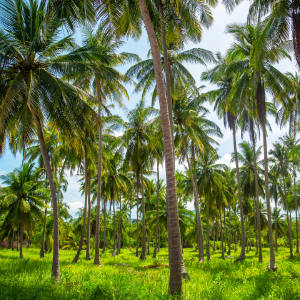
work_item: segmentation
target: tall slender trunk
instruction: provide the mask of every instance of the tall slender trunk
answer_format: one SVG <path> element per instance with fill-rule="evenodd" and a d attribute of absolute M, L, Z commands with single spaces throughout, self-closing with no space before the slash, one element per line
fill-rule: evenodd
<path fill-rule="evenodd" d="M 261 122 L 262 128 L 263 138 L 264 158 L 264 164 L 265 184 L 265 194 L 267 206 L 268 227 L 269 235 L 270 258 L 270 263 L 268 267 L 268 268 L 276 271 L 277 267 L 275 259 L 274 247 L 273 238 L 272 228 L 271 211 L 271 210 L 269 194 L 269 190 L 268 171 L 268 165 L 267 144 L 266 135 L 265 120 L 265 116 L 264 118 L 264 122 Z"/>
<path fill-rule="evenodd" d="M 43 133 L 42 126 L 40 120 L 38 116 L 34 111 L 33 113 L 33 117 L 36 125 L 39 142 L 43 159 L 44 164 L 49 182 L 50 189 L 52 201 L 53 221 L 53 242 L 54 240 L 53 249 L 52 274 L 52 276 L 58 281 L 60 281 L 59 257 L 59 225 L 58 212 L 57 201 L 56 190 L 54 182 L 53 174 L 45 143 Z"/>
<path fill-rule="evenodd" d="M 161 62 L 158 43 L 156 36 L 150 17 L 146 1 L 144 0 L 138 0 L 138 2 L 142 17 L 145 25 L 151 48 L 152 55 L 158 94 L 159 98 L 162 124 L 164 143 L 166 167 L 167 190 L 168 214 L 168 232 L 169 254 L 170 276 L 169 286 L 171 295 L 180 296 L 182 295 L 182 259 L 180 233 L 176 183 L 175 176 L 175 160 L 172 141 L 171 130 L 168 108 L 168 104 L 165 92 L 163 73 L 161 67 Z"/>
<path fill-rule="evenodd" d="M 237 151 L 236 138 L 235 123 L 233 126 L 233 142 L 234 146 L 235 160 L 237 175 L 238 195 L 239 199 L 240 211 L 241 227 L 242 243 L 241 252 L 239 258 L 235 261 L 244 260 L 245 258 L 245 235 L 244 222 L 244 218 L 242 209 L 243 205 L 241 193 L 241 187 L 240 180 L 239 165 L 237 155 Z"/>
<path fill-rule="evenodd" d="M 45 244 L 45 237 L 46 229 L 47 213 L 47 202 L 46 200 L 45 215 L 45 220 L 43 225 L 43 229 L 42 238 L 41 245 L 40 258 L 44 258 L 45 256 L 45 250 L 44 252 Z"/>
<path fill-rule="evenodd" d="M 138 199 L 139 193 L 139 169 L 137 172 L 137 184 L 136 182 L 137 186 L 136 190 L 137 196 L 137 201 L 136 199 L 137 203 L 137 230 L 136 247 L 136 257 L 140 256 L 139 255 L 139 249 L 138 251 L 139 243 L 139 197 Z"/>
<path fill-rule="evenodd" d="M 222 221 L 221 211 L 221 207 L 220 205 L 219 210 L 220 221 L 221 233 L 221 237 L 222 253 L 222 259 L 225 260 L 224 253 L 223 237 Z"/>
<path fill-rule="evenodd" d="M 298 230 L 298 226 L 297 209 L 298 211 L 297 206 L 297 202 L 296 185 L 296 174 L 295 167 L 293 167 L 293 171 L 294 187 L 294 196 L 295 208 L 295 212 L 296 228 L 296 253 L 299 253 L 299 239 Z"/>
<path fill-rule="evenodd" d="M 118 235 L 118 248 L 117 253 L 120 254 L 121 246 L 121 235 L 122 237 L 121 233 L 122 217 L 121 213 L 122 215 L 121 199 L 121 195 L 120 197 L 120 201 L 119 216 L 119 220 Z"/>
<path fill-rule="evenodd" d="M 143 174 L 143 170 L 141 166 L 141 185 L 142 203 L 142 249 L 140 257 L 140 259 L 146 259 L 146 236 L 145 219 L 145 208 L 144 193 L 144 189 Z"/>
<path fill-rule="evenodd" d="M 103 248 L 102 253 L 105 253 L 106 247 L 106 203 L 107 203 L 106 199 L 104 199 L 103 214 L 104 221 L 104 225 L 103 236 L 104 236 L 103 241 Z"/>
<path fill-rule="evenodd" d="M 13 229 L 12 238 L 12 252 L 14 249 L 14 243 L 15 237 L 14 236 L 15 232 Z"/>
<path fill-rule="evenodd" d="M 192 183 L 193 189 L 194 199 L 194 203 L 196 211 L 197 223 L 197 237 L 199 249 L 199 262 L 203 262 L 204 260 L 204 249 L 203 232 L 201 219 L 199 205 L 198 198 L 198 194 L 197 183 L 195 182 L 194 173 L 193 175 L 191 164 L 188 155 L 186 143 L 183 131 L 182 124 L 178 124 L 180 125 L 181 137 L 188 166 Z"/>
<path fill-rule="evenodd" d="M 277 216 L 277 192 L 275 192 L 275 200 L 274 198 L 275 206 L 275 248 L 276 252 L 278 252 L 277 241 L 277 233 L 278 235 L 277 228 L 277 223 L 278 225 Z"/>
<path fill-rule="evenodd" d="M 147 246 L 148 250 L 147 255 L 150 255 L 150 236 L 151 232 L 150 231 L 150 226 L 148 229 L 148 235 Z"/>
<path fill-rule="evenodd" d="M 21 220 L 20 225 L 20 230 L 19 228 L 20 232 L 20 259 L 24 259 L 22 250 L 23 240 L 23 220 Z"/>
<path fill-rule="evenodd" d="M 97 200 L 96 221 L 95 242 L 95 253 L 94 264 L 100 266 L 102 266 L 100 258 L 100 247 L 99 243 L 100 235 L 100 213 L 101 207 L 100 209 L 101 202 L 100 204 L 101 199 L 102 167 L 102 123 L 101 110 L 101 106 L 99 103 L 98 112 L 98 116 L 100 120 L 100 123 L 98 127 L 98 137 L 99 141 L 98 154 L 98 164 L 97 177 L 98 181 L 97 186 Z M 97 94 L 98 100 L 99 100 L 101 104 L 102 102 L 100 95 L 100 89 L 99 82 L 98 80 L 96 85 L 97 89 Z M 103 254 L 105 250 L 106 229 L 105 228 L 105 209 L 104 211 L 104 239 Z M 104 201 L 104 205 L 105 207 L 105 203 Z"/>
<path fill-rule="evenodd" d="M 19 251 L 19 233 L 20 231 L 18 227 L 17 234 L 17 251 Z"/>
<path fill-rule="evenodd" d="M 153 254 L 153 258 L 156 258 L 157 245 L 158 239 L 158 224 L 159 208 L 159 162 L 157 159 L 157 195 L 156 212 L 156 228 L 155 245 Z"/>
<path fill-rule="evenodd" d="M 255 182 L 256 208 L 256 218 L 257 230 L 258 238 L 259 258 L 259 262 L 262 262 L 262 251 L 261 232 L 260 212 L 259 200 L 258 181 L 257 163 L 256 152 L 256 146 L 254 133 L 252 137 L 253 148 L 254 168 L 255 178 Z"/>
<path fill-rule="evenodd" d="M 246 227 L 246 248 L 247 250 L 246 249 L 247 253 L 249 252 L 248 245 L 248 218 L 246 215 L 245 219 Z"/>
<path fill-rule="evenodd" d="M 206 246 L 207 260 L 210 260 L 210 247 L 209 230 L 209 201 L 207 197 L 207 205 L 206 203 L 207 211 L 207 221 L 206 236 L 207 234 L 206 241 Z"/>
<path fill-rule="evenodd" d="M 160 252 L 160 231 L 158 228 L 158 251 L 156 252 Z"/>
<path fill-rule="evenodd" d="M 85 232 L 86 222 L 87 203 L 88 191 L 88 162 L 87 158 L 86 149 L 84 145 L 85 161 L 85 202 L 83 216 L 83 222 L 82 226 L 80 242 L 79 243 L 79 247 L 77 252 L 72 262 L 75 263 L 78 261 L 83 244 Z"/>
<path fill-rule="evenodd" d="M 235 251 L 237 251 L 237 220 L 236 211 L 236 207 L 235 209 Z"/>
<path fill-rule="evenodd" d="M 215 226 L 214 217 L 213 220 L 213 236 L 214 242 L 213 247 L 213 251 L 215 251 L 215 236 L 216 238 L 215 233 Z"/>
<path fill-rule="evenodd" d="M 286 209 L 287 215 L 288 232 L 289 245 L 290 251 L 290 257 L 292 260 L 293 256 L 293 253 L 292 240 L 291 223 L 289 217 L 289 212 L 287 200 L 287 193 L 286 189 L 285 176 L 283 175 L 284 192 L 285 202 Z"/>
<path fill-rule="evenodd" d="M 90 180 L 91 176 L 90 175 L 90 171 L 88 167 L 88 174 L 87 172 L 88 178 L 87 184 L 88 194 L 88 210 L 87 227 L 86 245 L 86 259 L 89 260 L 91 259 L 90 252 L 90 222 L 91 208 L 90 191 Z"/>
<path fill-rule="evenodd" d="M 112 185 L 111 190 L 111 200 L 113 203 L 113 238 L 114 242 L 112 256 L 115 256 L 116 254 L 116 230 L 115 213 L 115 206 L 114 193 L 114 189 Z"/>
<path fill-rule="evenodd" d="M 132 221 L 131 215 L 132 211 L 132 199 L 130 196 L 130 218 L 129 223 L 130 221 L 129 226 L 129 248 L 130 252 L 132 251 L 131 246 L 131 227 L 132 223 L 131 225 Z"/>
<path fill-rule="evenodd" d="M 227 230 L 226 232 L 226 214 L 225 205 L 224 207 L 224 254 L 226 251 L 226 242 L 227 244 L 226 234 Z"/>
<path fill-rule="evenodd" d="M 227 254 L 230 255 L 231 253 L 231 207 L 229 204 L 229 241 L 228 250 Z"/>

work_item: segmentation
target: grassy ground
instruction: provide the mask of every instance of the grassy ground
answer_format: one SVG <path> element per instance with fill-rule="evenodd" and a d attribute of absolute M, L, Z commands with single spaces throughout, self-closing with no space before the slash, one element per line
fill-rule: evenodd
<path fill-rule="evenodd" d="M 169 275 L 167 249 L 162 249 L 155 261 L 150 255 L 144 262 L 135 257 L 135 251 L 123 250 L 120 256 L 112 257 L 110 250 L 100 258 L 104 267 L 100 268 L 93 265 L 92 261 L 85 261 L 85 250 L 81 256 L 80 261 L 76 264 L 71 263 L 76 251 L 60 250 L 61 283 L 59 284 L 51 280 L 51 268 L 52 254 L 46 254 L 45 259 L 39 259 L 39 249 L 24 249 L 24 260 L 19 260 L 17 251 L 13 251 L 6 249 L 0 249 L 0 299 L 129 299 L 169 299 L 167 295 Z M 281 248 L 276 256 L 278 268 L 277 272 L 267 271 L 268 259 L 268 249 L 263 250 L 264 263 L 259 263 L 254 251 L 249 252 L 245 261 L 233 264 L 234 258 L 229 258 L 224 261 L 220 259 L 220 252 L 212 252 L 212 260 L 203 264 L 197 264 L 197 252 L 193 249 L 184 249 L 184 260 L 191 280 L 183 282 L 184 299 L 266 299 L 300 299 L 300 259 L 298 254 L 294 260 L 288 259 L 288 249 Z M 239 255 L 238 251 L 230 254 L 235 257 Z M 147 268 L 147 266 L 155 266 L 159 268 Z"/>

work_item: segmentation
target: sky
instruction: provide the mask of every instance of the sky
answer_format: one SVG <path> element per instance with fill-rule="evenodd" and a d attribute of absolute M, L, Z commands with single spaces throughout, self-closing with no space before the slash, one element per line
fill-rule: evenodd
<path fill-rule="evenodd" d="M 246 22 L 249 6 L 249 2 L 245 1 L 240 5 L 229 15 L 227 13 L 223 5 L 219 4 L 216 8 L 212 9 L 214 21 L 212 26 L 208 29 L 204 29 L 202 39 L 199 44 L 187 44 L 186 49 L 199 47 L 214 52 L 220 51 L 223 55 L 233 42 L 232 36 L 225 33 L 226 25 L 234 23 L 243 24 Z M 213 111 L 213 107 L 208 104 L 205 104 L 211 113 L 206 117 L 214 122 L 220 127 L 223 134 L 223 138 L 216 138 L 219 144 L 218 151 L 220 158 L 219 162 L 235 167 L 230 161 L 233 145 L 232 132 L 228 129 L 224 129 L 223 121 L 218 119 L 217 115 Z M 67 192 L 64 195 L 64 200 L 70 207 L 70 213 L 74 216 L 79 207 L 83 207 L 84 200 L 79 191 L 80 184 L 77 182 L 79 178 L 68 174 L 67 179 L 69 183 Z M 124 51 L 137 54 L 142 59 L 146 59 L 150 46 L 145 32 L 139 41 L 127 40 L 122 48 L 120 48 L 120 52 Z M 22 159 L 20 153 L 15 157 L 7 150 L 2 158 L 0 158 L 0 175 L 5 174 L 13 170 L 21 165 Z M 198 85 L 206 85 L 205 91 L 215 88 L 213 86 L 209 86 L 207 82 L 201 82 L 200 77 L 202 72 L 212 66 L 206 66 L 191 64 L 186 64 L 186 66 L 195 79 Z M 282 136 L 287 132 L 287 128 L 281 129 L 276 124 L 274 119 L 270 118 L 270 122 L 272 131 L 268 133 L 268 148 Z M 130 97 L 130 101 L 124 100 L 126 106 L 129 110 L 134 108 L 141 98 L 141 94 L 133 94 L 133 86 L 126 86 Z M 276 67 L 282 72 L 290 72 L 295 73 L 297 69 L 295 61 L 283 60 Z M 112 112 L 125 118 L 122 110 L 115 108 Z M 125 73 L 130 66 L 129 64 L 118 68 L 119 71 Z M 162 178 L 165 178 L 165 169 L 161 166 L 160 173 Z M 80 32 L 76 32 L 75 39 L 80 43 Z M 185 166 L 176 163 L 176 167 L 180 170 L 184 170 Z M 237 144 L 242 141 L 239 131 L 237 133 Z M 151 104 L 151 98 L 149 94 L 146 100 Z M 249 140 L 248 134 L 244 134 L 244 140 Z M 193 209 L 192 202 L 187 208 Z M 258 144 L 262 145 L 261 139 Z M 156 170 L 156 165 L 153 169 Z"/>

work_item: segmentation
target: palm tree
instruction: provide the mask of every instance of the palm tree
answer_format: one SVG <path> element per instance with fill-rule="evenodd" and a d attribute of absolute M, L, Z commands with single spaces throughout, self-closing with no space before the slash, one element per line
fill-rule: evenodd
<path fill-rule="evenodd" d="M 168 107 L 168 103 L 166 97 L 164 79 L 161 64 L 159 47 L 147 5 L 146 0 L 138 0 L 138 3 L 144 25 L 145 25 L 151 48 L 156 81 L 161 113 L 162 127 L 164 142 L 166 169 L 167 186 L 168 218 L 168 235 L 169 251 L 170 273 L 170 277 L 169 286 L 171 295 L 182 295 L 182 290 L 181 263 L 182 259 L 180 234 L 179 221 L 176 190 L 175 169 L 175 160 L 173 147 L 169 114 L 171 111 Z"/>
<path fill-rule="evenodd" d="M 35 224 L 36 220 L 43 222 L 44 220 L 44 215 L 41 209 L 45 207 L 44 200 L 45 198 L 49 197 L 49 190 L 45 186 L 45 181 L 40 179 L 41 173 L 40 169 L 34 169 L 34 164 L 26 163 L 28 164 L 23 163 L 21 167 L 6 175 L 0 177 L 5 187 L 1 188 L 1 208 L 7 212 L 3 222 L 2 227 L 5 227 L 11 224 L 13 230 L 20 230 L 20 259 L 23 259 L 22 247 L 23 243 L 23 234 L 24 230 L 32 230 Z"/>
<path fill-rule="evenodd" d="M 2 72 L 2 76 L 7 79 L 9 85 L 3 97 L 0 128 L 1 133 L 3 127 L 13 128 L 15 123 L 24 117 L 31 120 L 28 124 L 35 124 L 51 193 L 54 218 L 54 241 L 52 275 L 58 280 L 60 279 L 59 262 L 59 229 L 57 205 L 57 199 L 53 175 L 43 135 L 43 125 L 45 118 L 52 123 L 65 135 L 69 137 L 76 131 L 78 135 L 82 135 L 82 128 L 91 128 L 98 115 L 82 100 L 92 98 L 88 94 L 61 79 L 61 76 L 81 70 L 86 66 L 97 56 L 93 54 L 93 49 L 84 49 L 78 50 L 71 36 L 65 37 L 61 36 L 62 27 L 67 24 L 60 14 L 53 13 L 52 1 L 34 1 L 10 0 L 0 4 L 0 12 L 2 16 L 0 42 L 2 51 L 1 64 L 6 66 Z M 90 115 L 89 123 L 83 116 Z M 12 44 L 19 45 L 12 48 Z M 27 129 L 32 132 L 32 127 Z"/>
<path fill-rule="evenodd" d="M 288 227 L 288 235 L 290 251 L 290 258 L 293 258 L 292 237 L 291 224 L 290 225 L 289 214 L 289 209 L 287 199 L 287 195 L 286 182 L 290 168 L 289 162 L 288 151 L 282 144 L 278 143 L 274 143 L 273 145 L 273 149 L 270 150 L 269 153 L 272 157 L 271 159 L 273 163 L 277 166 L 277 175 L 282 177 L 283 184 L 284 200 L 286 210 L 286 214 Z"/>

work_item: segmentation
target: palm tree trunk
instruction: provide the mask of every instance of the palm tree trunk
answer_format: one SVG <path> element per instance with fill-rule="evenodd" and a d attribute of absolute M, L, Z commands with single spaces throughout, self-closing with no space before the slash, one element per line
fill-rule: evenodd
<path fill-rule="evenodd" d="M 131 226 L 132 220 L 131 218 L 132 206 L 131 204 L 132 200 L 130 196 L 130 218 L 129 223 L 130 221 L 129 226 L 129 248 L 130 252 L 132 251 L 131 246 Z"/>
<path fill-rule="evenodd" d="M 169 286 L 171 295 L 180 296 L 182 295 L 182 259 L 180 234 L 176 184 L 175 175 L 175 162 L 171 132 L 171 128 L 168 109 L 168 104 L 165 92 L 163 73 L 162 74 L 161 63 L 159 48 L 156 36 L 150 17 L 146 1 L 144 0 L 138 0 L 138 2 L 142 17 L 145 25 L 151 48 L 158 94 L 159 98 L 162 124 L 164 143 L 166 167 L 167 190 L 168 214 L 168 232 L 169 254 L 170 276 Z"/>
<path fill-rule="evenodd" d="M 143 174 L 143 170 L 141 166 L 141 185 L 142 203 L 142 249 L 140 257 L 140 259 L 146 259 L 146 236 L 145 219 L 145 208 L 144 193 L 144 189 Z"/>
<path fill-rule="evenodd" d="M 226 236 L 226 214 L 225 205 L 224 207 L 224 254 L 226 251 L 226 245 L 227 241 Z"/>
<path fill-rule="evenodd" d="M 249 252 L 248 245 L 248 218 L 246 215 L 245 219 L 246 227 L 246 248 L 247 250 L 246 249 L 247 253 Z"/>
<path fill-rule="evenodd" d="M 103 236 L 104 234 L 103 243 L 103 248 L 102 253 L 105 253 L 106 247 L 106 207 L 107 203 L 105 198 L 104 200 L 103 213 L 104 223 Z"/>
<path fill-rule="evenodd" d="M 235 251 L 237 251 L 237 220 L 236 211 L 236 207 L 235 209 Z"/>
<path fill-rule="evenodd" d="M 277 223 L 278 225 L 277 218 L 277 193 L 275 193 L 275 200 L 274 198 L 275 206 L 275 248 L 276 252 L 278 252 L 277 241 L 278 232 L 277 231 Z"/>
<path fill-rule="evenodd" d="M 41 245 L 40 258 L 44 258 L 45 256 L 45 250 L 44 252 L 45 244 L 45 238 L 46 228 L 47 212 L 47 203 L 46 201 L 45 214 L 45 220 L 43 226 L 43 231 Z"/>
<path fill-rule="evenodd" d="M 148 251 L 147 255 L 150 255 L 150 228 L 148 228 L 148 236 L 147 245 Z"/>
<path fill-rule="evenodd" d="M 214 240 L 213 251 L 215 251 L 215 236 L 216 238 L 215 233 L 215 226 L 214 217 L 213 219 L 213 238 Z"/>
<path fill-rule="evenodd" d="M 33 117 L 36 125 L 39 142 L 43 159 L 44 164 L 49 182 L 50 189 L 52 201 L 53 219 L 53 242 L 54 240 L 53 249 L 52 275 L 57 281 L 60 281 L 59 257 L 59 225 L 58 212 L 57 201 L 56 190 L 54 182 L 53 174 L 45 143 L 43 133 L 42 126 L 39 117 L 33 112 Z"/>
<path fill-rule="evenodd" d="M 20 259 L 24 259 L 22 250 L 23 240 L 23 220 L 21 220 L 20 225 L 20 230 L 19 228 L 20 232 Z"/>
<path fill-rule="evenodd" d="M 231 207 L 229 204 L 229 242 L 227 255 L 230 255 L 231 253 Z"/>
<path fill-rule="evenodd" d="M 221 236 L 222 252 L 222 259 L 225 260 L 224 253 L 223 237 L 222 221 L 221 211 L 221 207 L 219 207 L 220 224 L 221 230 Z"/>
<path fill-rule="evenodd" d="M 14 249 L 14 243 L 15 237 L 14 236 L 15 232 L 13 229 L 12 238 L 12 252 Z"/>
<path fill-rule="evenodd" d="M 286 189 L 285 176 L 283 175 L 284 192 L 285 202 L 286 209 L 287 215 L 288 232 L 289 245 L 290 251 L 290 257 L 292 260 L 293 256 L 292 239 L 291 224 L 289 217 L 289 212 L 287 200 L 287 193 Z"/>
<path fill-rule="evenodd" d="M 244 218 L 242 208 L 243 206 L 241 192 L 240 176 L 239 169 L 239 165 L 237 155 L 236 136 L 235 125 L 234 123 L 233 128 L 233 142 L 234 146 L 235 160 L 237 175 L 238 195 L 239 199 L 240 211 L 241 227 L 242 243 L 241 252 L 239 257 L 236 261 L 244 260 L 245 258 L 245 235 L 244 222 Z"/>
<path fill-rule="evenodd" d="M 207 198 L 207 205 L 206 203 L 207 211 L 207 221 L 206 236 L 207 234 L 206 241 L 206 246 L 207 260 L 210 260 L 210 247 L 209 232 L 209 205 L 208 201 L 209 201 Z"/>
<path fill-rule="evenodd" d="M 199 262 L 203 262 L 204 260 L 204 249 L 203 232 L 201 219 L 199 206 L 198 197 L 198 190 L 192 170 L 191 164 L 188 155 L 187 148 L 185 140 L 183 131 L 182 124 L 180 124 L 181 137 L 184 148 L 184 150 L 189 170 L 193 188 L 194 199 L 194 203 L 196 211 L 197 223 L 197 237 L 199 249 Z"/>
<path fill-rule="evenodd" d="M 120 201 L 119 216 L 119 221 L 118 236 L 119 236 L 118 241 L 118 247 L 117 254 L 120 254 L 121 246 L 121 227 L 122 217 L 121 212 L 122 214 L 121 207 L 121 195 L 120 197 Z"/>
<path fill-rule="evenodd" d="M 270 257 L 270 263 L 268 267 L 268 268 L 276 271 L 277 267 L 275 259 L 274 247 L 273 238 L 272 228 L 271 211 L 271 210 L 269 194 L 269 190 L 268 171 L 268 165 L 267 144 L 266 135 L 265 120 L 265 116 L 264 118 L 264 122 L 261 122 L 262 128 L 263 138 L 264 158 L 264 164 L 265 184 L 265 194 L 267 206 L 268 225 L 269 237 Z"/>
<path fill-rule="evenodd" d="M 18 231 L 17 238 L 17 251 L 19 251 L 19 231 L 20 231 L 18 227 L 17 233 Z"/>
<path fill-rule="evenodd" d="M 90 222 L 91 208 L 90 191 L 90 171 L 88 167 L 88 172 L 87 174 L 88 178 L 87 182 L 88 196 L 88 210 L 87 227 L 86 245 L 86 260 L 90 260 L 91 259 L 90 252 Z"/>
<path fill-rule="evenodd" d="M 116 254 L 116 230 L 115 213 L 115 206 L 114 193 L 114 189 L 112 185 L 111 190 L 111 200 L 113 203 L 113 236 L 114 244 L 113 249 L 112 256 L 115 256 Z"/>
<path fill-rule="evenodd" d="M 156 212 L 156 228 L 155 245 L 153 254 L 153 258 L 156 258 L 157 245 L 158 239 L 158 224 L 159 208 L 159 162 L 157 159 L 157 195 Z"/>
<path fill-rule="evenodd" d="M 261 231 L 260 212 L 259 200 L 258 181 L 257 162 L 256 153 L 256 149 L 255 138 L 254 133 L 252 137 L 253 149 L 254 168 L 255 178 L 255 183 L 256 203 L 256 219 L 258 238 L 259 258 L 259 262 L 262 262 L 262 250 L 261 235 Z"/>
<path fill-rule="evenodd" d="M 158 230 L 158 251 L 156 252 L 160 252 L 160 230 Z"/>
<path fill-rule="evenodd" d="M 79 244 L 79 247 L 74 259 L 73 260 L 72 262 L 75 263 L 78 261 L 83 244 L 85 232 L 86 220 L 87 203 L 88 185 L 88 166 L 86 150 L 85 146 L 84 145 L 85 161 L 85 201 L 83 217 L 83 222 L 82 227 L 81 236 Z"/>
<path fill-rule="evenodd" d="M 136 202 L 137 200 L 137 230 L 136 247 L 136 257 L 140 256 L 139 255 L 138 246 L 139 248 L 139 197 L 138 199 L 139 193 L 139 169 L 137 172 L 137 190 L 136 188 L 137 197 Z"/>
<path fill-rule="evenodd" d="M 295 212 L 296 228 L 296 253 L 299 253 L 299 242 L 298 227 L 297 210 L 297 202 L 296 185 L 296 176 L 295 167 L 293 167 L 293 171 L 294 187 L 294 196 L 295 208 Z"/>
<path fill-rule="evenodd" d="M 100 205 L 101 198 L 102 168 L 102 126 L 101 121 L 102 123 L 101 110 L 101 105 L 99 105 L 98 110 L 98 116 L 100 120 L 100 123 L 98 127 L 99 134 L 99 138 L 98 159 L 98 164 L 97 177 L 98 181 L 97 186 L 97 200 L 96 221 L 95 242 L 95 253 L 94 264 L 100 266 L 102 266 L 100 258 L 100 247 L 99 243 L 100 233 Z M 100 91 L 99 82 L 98 80 L 96 84 L 97 90 L 97 94 L 98 100 L 99 100 L 101 104 L 102 102 L 100 95 Z M 106 237 L 105 220 L 105 210 L 104 212 L 104 241 L 103 254 L 105 251 L 105 241 Z M 104 205 L 105 207 L 105 202 Z"/>

